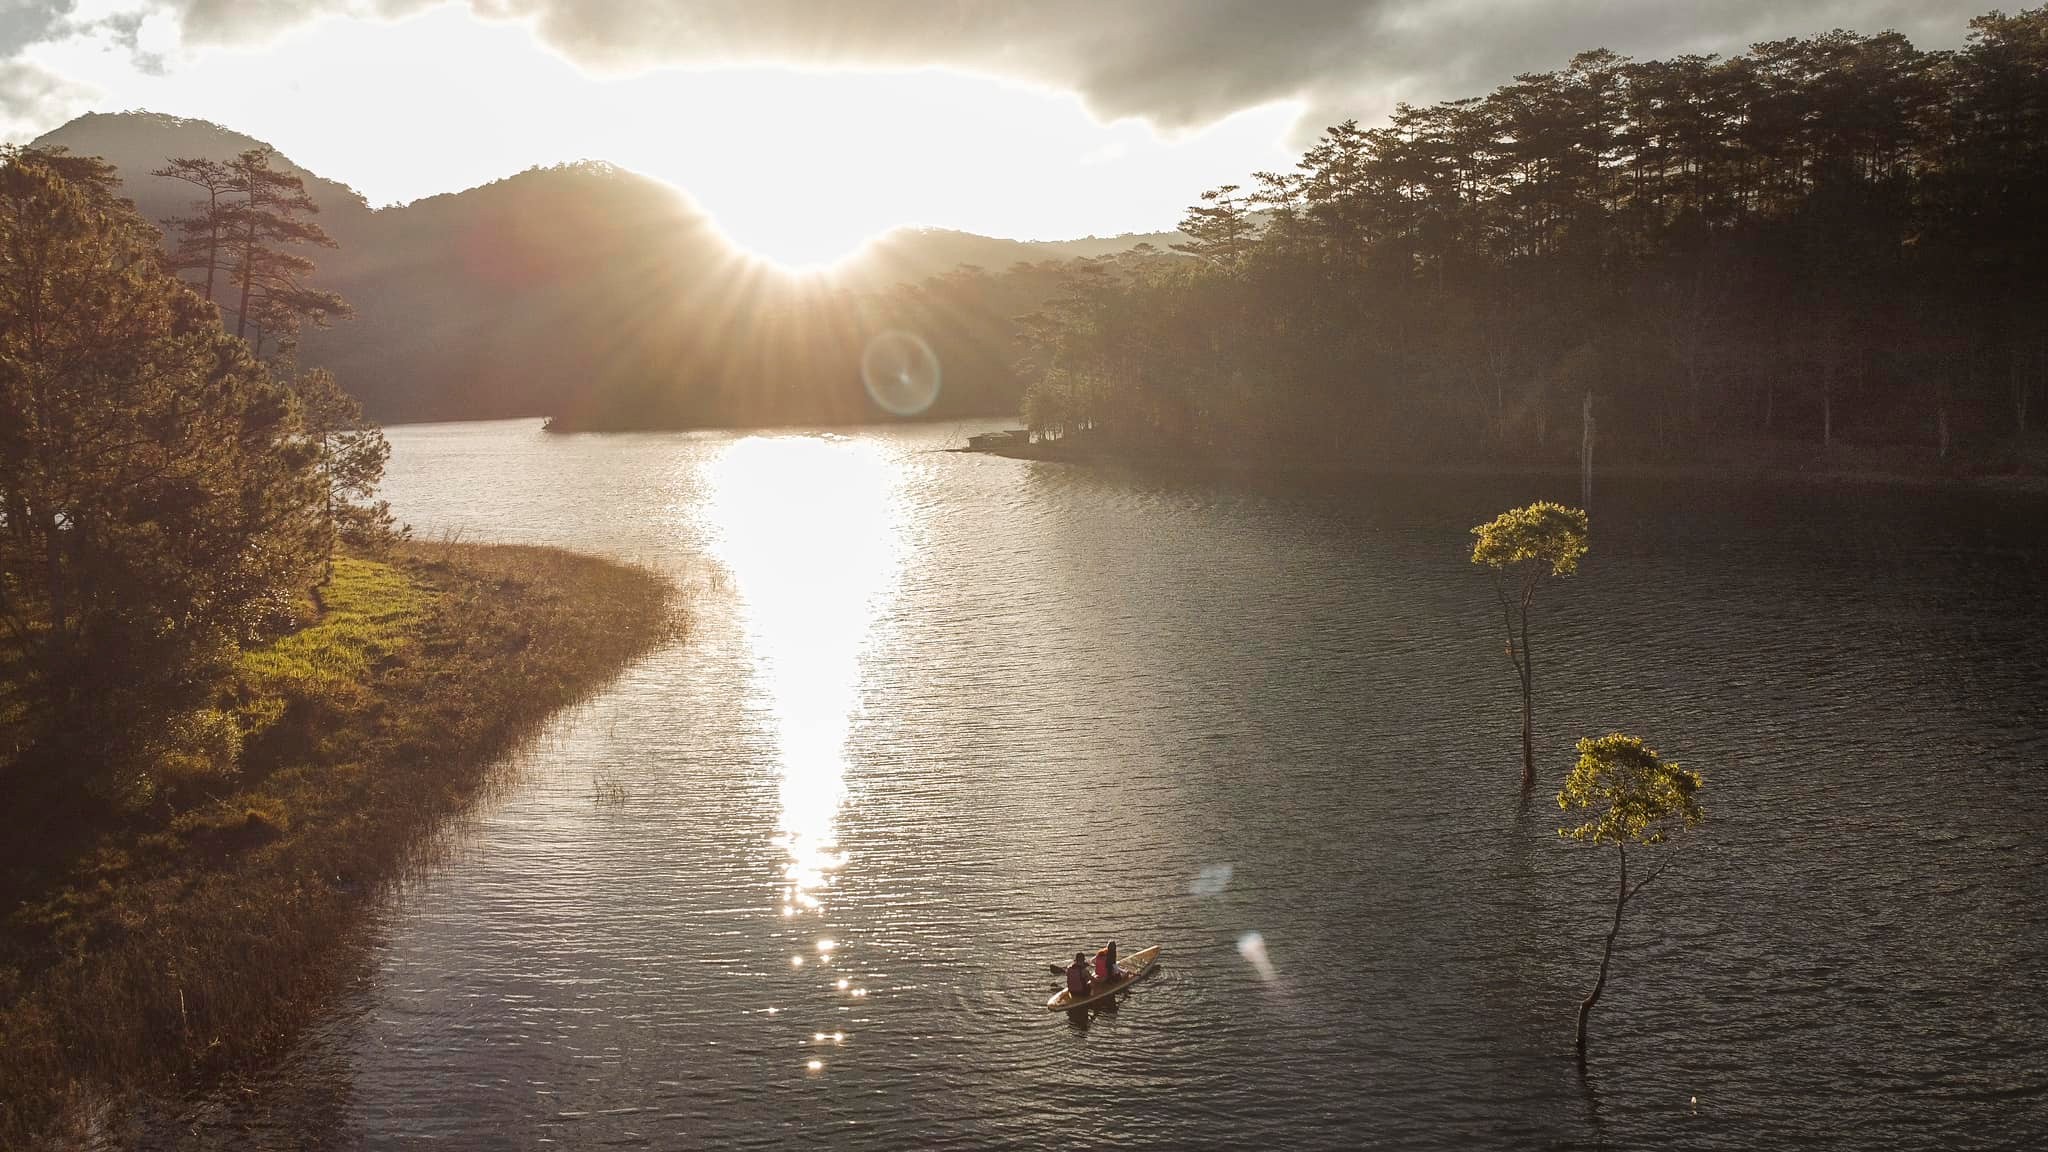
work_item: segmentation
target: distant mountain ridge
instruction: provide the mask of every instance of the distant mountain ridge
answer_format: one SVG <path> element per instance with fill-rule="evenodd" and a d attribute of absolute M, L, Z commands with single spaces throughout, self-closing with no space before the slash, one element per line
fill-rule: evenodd
<path fill-rule="evenodd" d="M 477 187 L 374 210 L 352 187 L 304 169 L 279 153 L 275 164 L 300 174 L 339 250 L 317 252 L 316 284 L 341 292 L 358 310 L 354 319 L 306 337 L 302 360 L 332 369 L 375 417 L 389 421 L 555 415 L 599 425 L 637 426 L 609 397 L 631 395 L 635 409 L 662 408 L 661 423 L 838 422 L 885 416 L 864 402 L 858 376 L 860 332 L 889 315 L 922 309 L 932 345 L 956 345 L 936 416 L 1014 412 L 1018 389 L 1008 370 L 1007 321 L 1052 292 L 1055 276 L 1001 276 L 1015 265 L 1103 256 L 1146 242 L 1164 248 L 1178 233 L 1024 242 L 940 229 L 901 229 L 880 237 L 823 283 L 779 282 L 732 250 L 688 197 L 668 185 L 598 161 L 532 169 Z M 146 112 L 83 115 L 32 142 L 110 161 L 143 215 L 157 223 L 191 211 L 190 186 L 148 174 L 173 157 L 228 158 L 266 143 L 213 123 Z M 958 287 L 975 301 L 969 316 L 899 288 L 951 273 L 963 265 L 979 267 L 997 284 Z"/>

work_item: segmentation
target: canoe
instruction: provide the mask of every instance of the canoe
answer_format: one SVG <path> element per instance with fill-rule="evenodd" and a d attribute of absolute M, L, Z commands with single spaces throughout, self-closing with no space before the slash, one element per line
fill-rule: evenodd
<path fill-rule="evenodd" d="M 1108 999 L 1142 979 L 1156 969 L 1160 947 L 1156 945 L 1121 959 L 1117 966 L 1120 976 L 1111 980 L 1095 982 L 1091 987 L 1089 996 L 1074 1000 L 1064 986 L 1046 1003 L 1049 1012 L 1084 1008 Z"/>

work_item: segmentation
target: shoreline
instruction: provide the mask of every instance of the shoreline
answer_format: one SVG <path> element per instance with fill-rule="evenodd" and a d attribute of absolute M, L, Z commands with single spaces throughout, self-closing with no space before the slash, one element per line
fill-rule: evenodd
<path fill-rule="evenodd" d="M 1522 463 L 1417 464 L 1404 462 L 1381 466 L 1340 461 L 1283 462 L 1192 456 L 1163 452 L 1130 452 L 1099 448 L 1067 448 L 1059 441 L 1020 447 L 955 447 L 946 451 L 1038 462 L 1211 476 L 1347 479 L 1385 479 L 1530 480 L 1577 485 L 1581 475 L 1575 467 Z M 1720 464 L 1704 462 L 1649 467 L 1626 463 L 1594 468 L 1593 482 L 1596 492 L 1602 482 L 1699 482 L 1828 487 L 1894 487 L 1939 490 L 2048 494 L 2048 474 L 2029 472 L 1930 471 L 1832 465 L 1821 462 L 1790 466 L 1762 461 Z"/>
<path fill-rule="evenodd" d="M 520 546 L 404 543 L 382 558 L 343 557 L 315 619 L 245 656 L 241 704 L 249 733 L 234 781 L 209 803 L 172 814 L 114 820 L 13 852 L 0 968 L 0 1146 L 71 1146 L 91 1133 L 118 1138 L 130 1103 L 181 1095 L 282 1053 L 359 967 L 376 908 L 393 885 L 427 860 L 444 824 L 492 785 L 505 758 L 684 626 L 668 581 L 641 568 L 558 550 Z"/>

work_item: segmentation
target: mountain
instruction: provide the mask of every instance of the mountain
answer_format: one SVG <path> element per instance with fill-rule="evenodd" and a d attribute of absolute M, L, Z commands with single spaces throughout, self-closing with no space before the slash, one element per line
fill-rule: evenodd
<path fill-rule="evenodd" d="M 1187 238 L 1177 232 L 1121 235 L 1107 238 L 1090 237 L 1059 241 L 1019 241 L 944 229 L 906 228 L 892 231 L 876 239 L 841 274 L 846 277 L 894 281 L 917 281 L 961 267 L 976 267 L 992 272 L 1004 271 L 1015 264 L 1097 258 L 1120 253 L 1144 243 L 1162 249 Z"/>
<path fill-rule="evenodd" d="M 868 398 L 860 379 L 860 355 L 881 332 L 903 327 L 923 338 L 943 366 L 944 385 L 928 416 L 1014 413 L 1021 389 L 1011 369 L 1012 317 L 1034 310 L 1058 289 L 1057 262 L 1118 252 L 1142 242 L 1164 248 L 1177 234 L 1032 243 L 937 229 L 902 229 L 883 236 L 827 279 L 789 280 L 733 251 L 686 196 L 664 184 L 606 164 L 589 162 L 523 172 L 477 188 L 375 210 L 351 187 L 298 167 L 280 155 L 273 164 L 300 174 L 339 250 L 315 252 L 318 285 L 338 291 L 357 308 L 353 319 L 307 335 L 300 359 L 333 370 L 373 416 L 388 421 L 551 415 L 579 427 L 851 422 L 887 417 Z M 264 142 L 205 121 L 136 112 L 83 115 L 33 143 L 101 157 L 114 164 L 142 214 L 158 223 L 190 211 L 190 186 L 148 174 L 172 157 L 228 158 Z"/>
<path fill-rule="evenodd" d="M 101 157 L 116 166 L 123 178 L 123 191 L 147 219 L 158 221 L 189 213 L 193 194 L 192 186 L 172 179 L 149 175 L 172 157 L 229 160 L 249 149 L 271 149 L 267 143 L 208 122 L 145 112 L 85 114 L 40 137 L 29 146 L 37 148 L 62 147 L 75 154 Z M 338 238 L 360 238 L 374 213 L 362 195 L 346 185 L 329 180 L 296 165 L 280 154 L 272 166 L 299 175 L 313 199 L 321 206 L 321 225 Z"/>

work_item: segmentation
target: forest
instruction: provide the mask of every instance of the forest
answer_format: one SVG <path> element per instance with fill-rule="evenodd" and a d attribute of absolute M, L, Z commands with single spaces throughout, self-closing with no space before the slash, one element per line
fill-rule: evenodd
<path fill-rule="evenodd" d="M 1294 168 L 1207 191 L 1188 212 L 1177 254 L 1150 250 L 1071 264 L 1058 297 L 1023 321 L 1026 420 L 1041 437 L 1136 453 L 1394 466 L 1431 462 L 1568 465 L 1592 427 L 1601 459 L 1641 465 L 1814 462 L 2016 467 L 2041 460 L 2031 406 L 2048 366 L 2048 8 L 1976 18 L 1960 50 L 1922 52 L 1900 35 L 1841 32 L 1756 44 L 1745 55 L 1642 61 L 1590 50 L 1555 72 L 1523 75 L 1485 96 L 1400 108 L 1380 127 L 1341 123 L 1325 131 Z"/>
<path fill-rule="evenodd" d="M 165 238 L 124 196 L 114 167 L 99 158 L 0 146 L 0 809 L 11 817 L 0 847 L 0 1147 L 81 1147 L 87 1139 L 57 1126 L 82 1093 L 175 1084 L 269 1054 L 344 978 L 361 913 L 448 814 L 474 795 L 506 752 L 679 626 L 666 581 L 642 569 L 543 549 L 413 542 L 376 495 L 390 446 L 331 372 L 298 361 L 303 336 L 351 313 L 346 300 L 321 287 L 308 250 L 333 247 L 302 177 L 256 147 L 224 161 L 200 155 L 166 159 L 162 172 L 200 193 Z"/>
<path fill-rule="evenodd" d="M 187 170 L 216 185 L 212 211 L 191 217 L 173 254 L 124 199 L 112 167 L 96 159 L 12 148 L 0 150 L 0 630 L 0 794 L 28 809 L 44 802 L 132 809 L 155 807 L 231 768 L 241 741 L 230 684 L 239 651 L 290 629 L 316 600 L 342 543 L 372 548 L 395 534 L 387 506 L 373 498 L 389 445 L 329 372 L 298 366 L 289 355 L 299 330 L 346 308 L 338 298 L 302 287 L 311 264 L 287 248 L 325 236 L 307 217 L 303 186 L 253 151 L 235 165 L 193 164 Z"/>
<path fill-rule="evenodd" d="M 1122 453 L 1357 466 L 1569 467 L 1592 432 L 1602 465 L 2040 470 L 2039 398 L 2048 369 L 2041 204 L 2048 188 L 2048 15 L 2040 9 L 1976 18 L 1962 48 L 1924 52 L 1895 32 L 1767 41 L 1738 56 L 1639 61 L 1596 50 L 1478 97 L 1398 108 L 1384 124 L 1329 127 L 1293 168 L 1204 192 L 1175 234 L 1050 244 L 914 230 L 887 235 L 831 275 L 789 278 L 738 256 L 684 195 L 603 163 L 538 169 L 465 192 L 374 210 L 345 186 L 292 168 L 340 250 L 319 253 L 321 282 L 278 285 L 310 318 L 296 357 L 334 372 L 375 418 L 407 420 L 549 415 L 560 429 L 846 424 L 893 418 L 862 390 L 861 354 L 884 331 L 913 332 L 932 349 L 943 383 L 925 417 L 1022 416 L 1044 439 Z M 172 155 L 223 165 L 262 143 L 201 122 L 127 113 L 78 119 L 38 143 L 115 161 L 126 193 L 190 253 L 194 186 L 161 168 Z M 355 304 L 346 314 L 320 315 L 325 291 Z"/>

